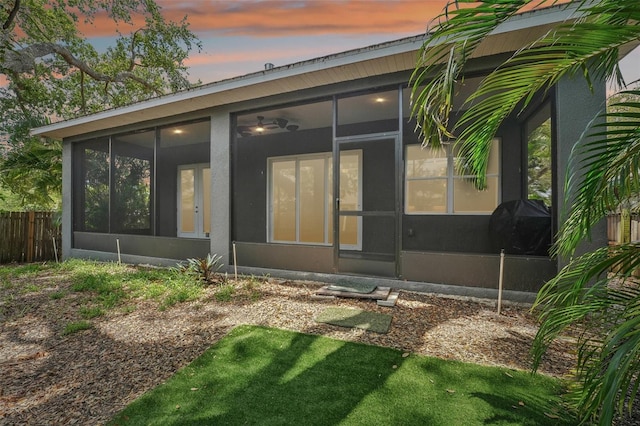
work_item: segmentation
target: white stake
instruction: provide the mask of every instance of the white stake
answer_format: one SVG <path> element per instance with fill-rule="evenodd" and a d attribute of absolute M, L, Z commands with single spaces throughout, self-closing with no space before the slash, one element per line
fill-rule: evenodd
<path fill-rule="evenodd" d="M 121 257 L 120 244 L 119 239 L 116 239 L 117 247 L 118 260 L 118 264 L 121 264 Z"/>
<path fill-rule="evenodd" d="M 52 237 L 53 242 L 54 254 L 56 263 L 59 263 L 58 258 L 57 250 L 57 246 L 55 237 Z"/>
<path fill-rule="evenodd" d="M 233 251 L 233 257 L 234 269 L 235 279 L 237 282 L 238 277 L 237 270 L 237 262 L 236 247 L 235 242 L 232 243 Z"/>
<path fill-rule="evenodd" d="M 500 263 L 499 282 L 498 297 L 497 308 L 497 312 L 499 316 L 501 313 L 502 294 L 503 290 L 503 281 L 504 259 L 504 249 L 501 250 L 500 259 Z"/>

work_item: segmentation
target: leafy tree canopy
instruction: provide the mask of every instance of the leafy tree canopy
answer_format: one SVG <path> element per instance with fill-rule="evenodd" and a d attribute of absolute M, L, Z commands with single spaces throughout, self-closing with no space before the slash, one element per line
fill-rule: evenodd
<path fill-rule="evenodd" d="M 34 203 L 46 206 L 53 202 L 52 195 L 60 192 L 60 163 L 59 146 L 31 138 L 29 132 L 31 128 L 47 124 L 52 120 L 67 119 L 143 100 L 166 93 L 190 87 L 185 60 L 193 49 L 200 49 L 200 42 L 189 29 L 186 17 L 179 22 L 166 21 L 158 5 L 152 0 L 7 0 L 0 7 L 0 141 L 6 141 L 4 159 L 0 164 L 0 184 L 21 196 L 26 203 Z M 112 25 L 115 42 L 103 50 L 97 50 L 86 38 L 99 26 Z M 38 168 L 43 172 L 30 174 L 26 171 L 37 162 L 33 153 L 42 154 Z M 47 165 L 41 162 L 48 157 L 52 162 Z"/>

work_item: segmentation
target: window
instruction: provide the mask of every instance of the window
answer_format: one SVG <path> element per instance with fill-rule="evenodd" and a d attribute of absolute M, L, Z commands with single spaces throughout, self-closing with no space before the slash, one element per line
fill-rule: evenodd
<path fill-rule="evenodd" d="M 527 143 L 527 198 L 541 200 L 548 206 L 552 206 L 552 172 L 551 149 L 551 128 L 550 107 L 547 105 L 542 111 L 534 116 L 526 123 Z"/>
<path fill-rule="evenodd" d="M 73 148 L 74 159 L 73 218 L 75 231 L 120 234 L 176 236 L 177 196 L 176 174 L 179 167 L 188 164 L 208 163 L 210 148 L 210 120 L 201 121 L 175 124 L 167 127 L 145 129 L 74 143 Z M 210 217 L 209 204 L 205 202 L 199 212 L 205 217 L 204 234 L 208 233 L 206 221 Z M 210 179 L 205 176 L 201 179 L 207 184 Z M 203 187 L 202 191 L 209 192 L 209 188 Z"/>
<path fill-rule="evenodd" d="M 76 217 L 75 230 L 91 232 L 109 232 L 109 182 L 110 166 L 109 143 L 108 137 L 98 140 L 78 145 L 76 149 L 79 166 L 78 172 L 79 176 L 79 185 L 76 199 L 79 203 L 76 207 Z"/>
<path fill-rule="evenodd" d="M 419 144 L 407 146 L 405 158 L 406 162 L 405 179 L 405 214 L 485 214 L 492 213 L 499 203 L 500 194 L 499 157 L 499 142 L 495 140 L 491 149 L 487 172 L 487 188 L 481 191 L 476 189 L 471 175 L 461 175 L 454 166 L 458 158 L 452 145 L 446 145 L 440 148 L 423 148 Z"/>
<path fill-rule="evenodd" d="M 330 99 L 322 101 L 295 105 L 289 105 L 237 115 L 236 119 L 235 132 L 239 140 L 246 142 L 264 137 L 266 139 L 275 135 L 284 136 L 312 130 L 325 129 L 330 138 L 333 120 L 333 103 Z"/>
<path fill-rule="evenodd" d="M 398 118 L 399 110 L 399 94 L 397 89 L 393 89 L 385 92 L 371 92 L 355 95 L 349 95 L 338 99 L 337 104 L 337 136 L 340 137 L 372 133 L 392 132 L 398 130 L 399 122 Z"/>
<path fill-rule="evenodd" d="M 269 174 L 269 225 L 268 233 L 270 242 L 280 242 L 329 245 L 333 243 L 333 165 L 331 153 L 303 155 L 272 158 L 268 160 Z M 341 152 L 341 198 L 345 200 L 343 208 L 351 210 L 360 210 L 362 196 L 361 183 L 361 150 Z M 340 224 L 341 247 L 355 249 L 361 247 L 361 218 L 353 217 L 343 217 Z"/>
<path fill-rule="evenodd" d="M 79 168 L 74 171 L 77 186 L 74 190 L 74 229 L 78 231 L 93 232 L 135 234 L 152 234 L 151 225 L 153 191 L 152 178 L 155 135 L 153 131 L 138 132 L 102 138 L 97 140 L 78 143 L 74 149 Z"/>
<path fill-rule="evenodd" d="M 113 167 L 113 181 L 112 185 L 113 193 L 111 215 L 111 232 L 133 234 L 151 234 L 151 222 L 152 188 L 151 179 L 153 167 L 153 161 L 155 138 L 155 130 L 136 132 L 112 137 Z"/>

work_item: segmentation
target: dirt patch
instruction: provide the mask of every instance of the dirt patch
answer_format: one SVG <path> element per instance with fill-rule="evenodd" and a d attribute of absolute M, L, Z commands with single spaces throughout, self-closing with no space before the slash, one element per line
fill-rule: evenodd
<path fill-rule="evenodd" d="M 525 307 L 506 307 L 499 317 L 491 304 L 401 291 L 397 305 L 393 308 L 377 306 L 375 302 L 349 299 L 315 300 L 311 297 L 320 284 L 269 279 L 257 285 L 253 279 L 250 293 L 237 292 L 230 302 L 221 302 L 216 293 L 220 287 L 210 287 L 198 301 L 178 304 L 161 312 L 156 303 L 146 301 L 128 301 L 126 307 L 109 311 L 107 315 L 89 320 L 93 328 L 64 336 L 64 325 L 78 319 L 78 310 L 83 302 L 83 295 L 70 290 L 71 282 L 62 274 L 42 273 L 36 278 L 23 278 L 9 289 L 0 287 L 0 424 L 102 424 L 136 398 L 164 381 L 177 370 L 190 362 L 238 324 L 251 324 L 275 327 L 341 339 L 391 347 L 424 355 L 528 370 L 530 345 L 537 329 L 536 322 Z M 386 335 L 316 323 L 314 319 L 320 312 L 331 306 L 356 308 L 393 315 L 392 324 Z M 569 340 L 554 345 L 544 360 L 541 372 L 558 376 L 565 374 L 573 363 Z M 31 279 L 40 281 L 37 289 L 26 287 Z"/>

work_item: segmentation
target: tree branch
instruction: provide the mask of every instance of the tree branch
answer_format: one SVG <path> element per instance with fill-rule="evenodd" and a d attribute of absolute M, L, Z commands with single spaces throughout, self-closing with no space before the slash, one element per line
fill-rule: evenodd
<path fill-rule="evenodd" d="M 136 55 L 135 54 L 135 50 L 136 38 L 139 32 L 144 31 L 144 29 L 138 29 L 133 33 L 131 38 L 130 55 L 130 62 L 129 71 L 133 71 L 136 65 L 135 60 Z"/>
<path fill-rule="evenodd" d="M 12 24 L 15 19 L 20 7 L 21 0 L 15 0 L 14 5 L 2 27 L 3 30 L 7 31 Z"/>
<path fill-rule="evenodd" d="M 97 81 L 116 83 L 121 83 L 130 80 L 134 81 L 149 90 L 159 95 L 164 94 L 161 90 L 145 80 L 137 76 L 130 71 L 122 71 L 112 76 L 98 72 L 91 67 L 85 62 L 75 57 L 71 51 L 65 47 L 55 43 L 44 42 L 34 44 L 17 51 L 11 50 L 6 52 L 4 60 L 0 67 L 4 68 L 16 73 L 26 73 L 34 70 L 36 66 L 35 59 L 54 54 L 60 57 L 68 64 L 77 68 L 93 79 Z"/>

